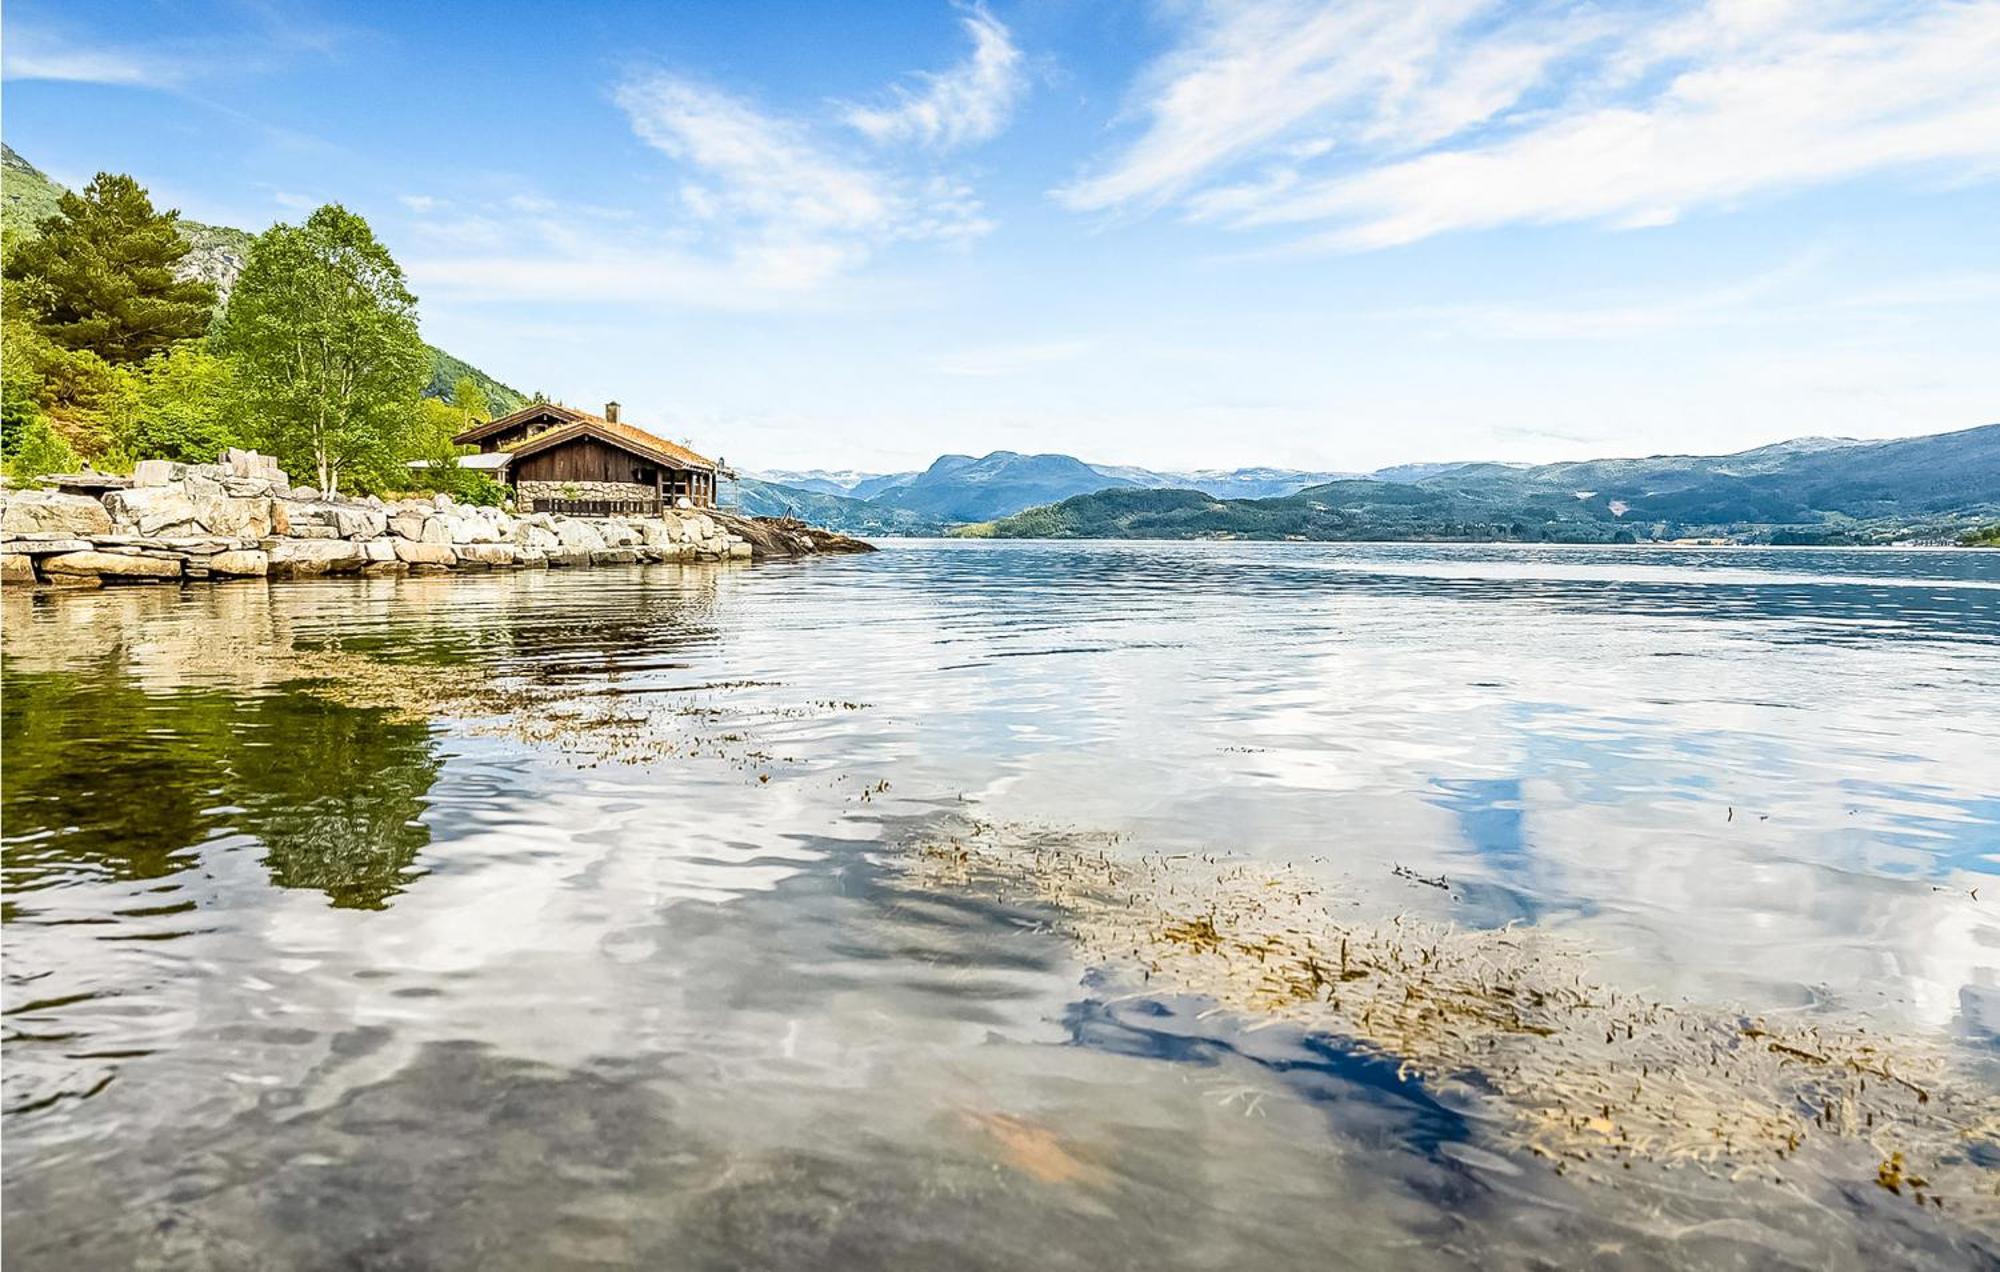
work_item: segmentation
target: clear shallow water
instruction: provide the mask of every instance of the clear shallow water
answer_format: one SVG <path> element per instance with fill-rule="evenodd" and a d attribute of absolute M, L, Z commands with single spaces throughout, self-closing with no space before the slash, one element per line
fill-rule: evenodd
<path fill-rule="evenodd" d="M 955 815 L 1125 832 L 1130 851 L 1222 851 L 1305 865 L 1361 905 L 1485 925 L 1519 919 L 1571 931 L 1598 951 L 1592 973 L 1631 989 L 1762 1011 L 1842 1011 L 1985 1058 L 2000 1020 L 1998 889 L 1973 897 L 2000 860 L 2000 554 L 1214 545 L 909 544 L 864 558 L 751 568 L 665 568 L 7 598 L 4 671 L 6 1240 L 20 1266 L 1208 1267 L 1570 1264 L 1811 1267 L 1984 1262 L 1992 1247 L 1867 1185 L 1720 1200 L 1670 1172 L 1608 1197 L 1508 1155 L 1474 1115 L 1329 1039 L 1258 1031 L 1174 998 L 1115 1000 L 1062 940 L 1000 907 L 903 886 L 896 845 Z M 266 653 L 327 646 L 465 666 L 642 704 L 677 751 L 631 764 L 309 696 Z M 1449 893 L 1399 878 L 1394 867 L 1450 880 Z"/>

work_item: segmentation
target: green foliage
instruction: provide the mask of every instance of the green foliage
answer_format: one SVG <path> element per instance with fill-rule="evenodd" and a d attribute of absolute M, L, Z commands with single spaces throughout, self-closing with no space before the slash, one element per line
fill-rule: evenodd
<path fill-rule="evenodd" d="M 204 333 L 217 295 L 213 286 L 200 280 L 176 278 L 176 269 L 191 249 L 174 212 L 157 212 L 139 183 L 122 174 L 100 173 L 84 192 L 61 194 L 56 215 L 39 222 L 37 237 L 14 248 L 7 256 L 7 280 L 44 334 L 63 349 L 90 353 L 113 365 L 139 361 L 179 341 Z"/>
<path fill-rule="evenodd" d="M 31 398 L 52 432 L 78 454 L 105 467 L 120 467 L 121 441 L 128 432 L 137 404 L 136 375 L 88 351 L 64 349 L 16 314 L 6 318 L 0 341 L 4 341 L 9 395 Z"/>
<path fill-rule="evenodd" d="M 40 379 L 20 358 L 8 356 L 0 360 L 0 454 L 10 456 L 18 450 L 29 427 L 46 423 L 39 401 Z"/>
<path fill-rule="evenodd" d="M 462 503 L 480 506 L 499 507 L 511 497 L 510 489 L 484 472 L 460 469 L 461 480 L 455 497 Z"/>
<path fill-rule="evenodd" d="M 5 466 L 7 474 L 16 481 L 24 482 L 46 473 L 75 471 L 81 461 L 60 435 L 54 432 L 45 418 L 35 415 L 9 430 L 5 446 Z"/>
<path fill-rule="evenodd" d="M 414 489 L 451 494 L 460 503 L 499 507 L 509 491 L 485 472 L 459 467 L 460 452 L 450 439 L 472 423 L 472 414 L 458 406 L 428 396 L 415 403 L 413 419 L 406 434 L 405 454 L 408 459 L 425 461 L 429 467 L 408 470 L 407 480 Z"/>
<path fill-rule="evenodd" d="M 1967 532 L 1960 537 L 1959 542 L 1962 546 L 2000 547 L 2000 522 Z"/>
<path fill-rule="evenodd" d="M 460 376 L 454 385 L 452 392 L 452 402 L 464 415 L 468 425 L 490 421 L 495 418 L 486 395 L 472 375 Z"/>
<path fill-rule="evenodd" d="M 138 401 L 125 449 L 135 456 L 199 463 L 215 462 L 225 449 L 238 444 L 240 411 L 233 362 L 208 351 L 202 343 L 189 341 L 147 361 L 139 371 Z"/>
<path fill-rule="evenodd" d="M 415 304 L 401 270 L 362 218 L 335 204 L 316 210 L 303 226 L 277 225 L 258 238 L 217 331 L 220 350 L 238 359 L 237 376 L 249 415 L 262 429 L 256 440 L 296 474 L 312 472 L 321 490 L 336 491 L 344 478 L 357 487 L 401 483 L 398 461 L 414 402 L 429 379 L 430 356 L 416 329 Z"/>

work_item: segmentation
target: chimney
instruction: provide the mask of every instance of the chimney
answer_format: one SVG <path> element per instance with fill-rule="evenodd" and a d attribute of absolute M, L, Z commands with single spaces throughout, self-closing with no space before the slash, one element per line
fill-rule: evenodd
<path fill-rule="evenodd" d="M 615 401 L 605 403 L 604 412 L 604 417 L 609 423 L 619 423 L 620 404 Z"/>

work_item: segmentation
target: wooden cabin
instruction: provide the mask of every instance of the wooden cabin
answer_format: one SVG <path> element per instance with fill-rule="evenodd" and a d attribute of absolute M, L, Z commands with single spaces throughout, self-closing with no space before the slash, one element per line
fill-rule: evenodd
<path fill-rule="evenodd" d="M 454 444 L 478 446 L 485 467 L 514 490 L 516 505 L 523 511 L 545 511 L 575 516 L 654 515 L 686 498 L 695 507 L 713 507 L 720 463 L 619 420 L 619 403 L 607 403 L 602 416 L 553 403 L 537 402 L 455 435 Z"/>

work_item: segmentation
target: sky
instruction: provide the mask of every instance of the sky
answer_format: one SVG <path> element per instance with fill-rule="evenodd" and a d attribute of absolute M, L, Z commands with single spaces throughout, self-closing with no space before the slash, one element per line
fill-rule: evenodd
<path fill-rule="evenodd" d="M 1900 437 L 2000 420 L 2000 0 L 1715 0 L 1499 4 L 1484 0 L 1058 0 L 649 3 L 287 4 L 269 0 L 12 0 L 4 10 L 0 131 L 23 156 L 65 184 L 126 170 L 187 217 L 257 230 L 334 200 L 365 215 L 410 275 L 426 337 L 514 387 L 591 408 L 615 397 L 629 419 L 750 469 L 906 470 L 945 452 L 1048 451 L 1170 470 L 1272 465 L 1355 472 L 1397 462 L 1725 452 L 1801 435 Z"/>

